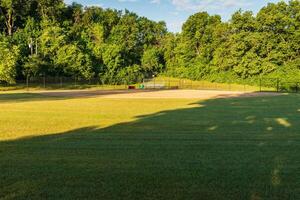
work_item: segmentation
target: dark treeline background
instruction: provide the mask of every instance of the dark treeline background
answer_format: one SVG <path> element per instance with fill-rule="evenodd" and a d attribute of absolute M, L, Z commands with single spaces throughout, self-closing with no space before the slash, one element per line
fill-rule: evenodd
<path fill-rule="evenodd" d="M 292 0 L 288 3 L 282 2 L 275 4 L 271 3 L 261 9 L 255 17 L 251 11 L 237 11 L 228 22 L 222 22 L 221 17 L 217 15 L 212 16 L 205 12 L 195 13 L 184 23 L 181 34 L 168 33 L 165 22 L 155 22 L 126 10 L 121 11 L 96 7 L 84 7 L 79 4 L 65 5 L 62 0 L 0 0 L 0 82 L 13 83 L 18 80 L 36 76 L 59 76 L 78 77 L 86 79 L 96 78 L 105 83 L 131 83 L 160 74 L 176 77 L 188 78 L 197 80 L 202 79 L 221 82 L 244 81 L 257 77 L 271 77 L 294 81 L 300 79 L 300 0 Z"/>

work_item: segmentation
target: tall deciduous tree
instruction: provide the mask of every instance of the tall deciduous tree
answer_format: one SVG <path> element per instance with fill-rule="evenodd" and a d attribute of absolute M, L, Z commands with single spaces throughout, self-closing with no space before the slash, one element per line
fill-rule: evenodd
<path fill-rule="evenodd" d="M 0 50 L 2 69 L 2 79 L 10 82 L 25 75 L 37 76 L 41 74 L 68 76 L 79 76 L 83 78 L 95 77 L 106 83 L 130 83 L 158 73 L 165 73 L 172 76 L 219 81 L 240 81 L 261 76 L 272 77 L 283 77 L 287 79 L 296 79 L 300 71 L 300 0 L 291 0 L 287 2 L 271 3 L 260 10 L 256 16 L 250 11 L 236 11 L 228 22 L 222 22 L 221 17 L 217 15 L 210 15 L 205 12 L 199 12 L 189 17 L 182 27 L 182 32 L 177 34 L 168 33 L 165 22 L 156 22 L 140 16 L 127 10 L 121 11 L 94 6 L 86 7 L 76 3 L 65 5 L 63 0 L 0 0 L 0 27 L 2 46 Z"/>
<path fill-rule="evenodd" d="M 3 17 L 5 18 L 5 22 L 7 33 L 10 36 L 12 36 L 15 22 L 17 13 L 16 12 L 15 8 L 15 4 L 13 0 L 1 0 L 0 3 L 0 12 L 1 12 Z"/>
<path fill-rule="evenodd" d="M 19 51 L 17 46 L 13 45 L 10 44 L 8 40 L 4 36 L 0 35 L 0 81 L 3 82 L 9 83 L 13 83 L 15 82 L 16 72 L 16 68 L 17 62 L 19 55 Z"/>

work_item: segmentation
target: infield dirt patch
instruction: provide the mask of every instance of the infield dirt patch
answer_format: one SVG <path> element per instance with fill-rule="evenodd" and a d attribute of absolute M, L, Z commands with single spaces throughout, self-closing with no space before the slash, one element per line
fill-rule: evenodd
<path fill-rule="evenodd" d="M 40 94 L 48 96 L 59 97 L 96 97 L 107 98 L 142 99 L 202 99 L 223 98 L 242 97 L 246 97 L 269 96 L 276 96 L 283 95 L 279 93 L 263 92 L 243 92 L 229 91 L 207 90 L 91 90 L 74 90 L 70 91 L 51 91 L 37 92 Z"/>

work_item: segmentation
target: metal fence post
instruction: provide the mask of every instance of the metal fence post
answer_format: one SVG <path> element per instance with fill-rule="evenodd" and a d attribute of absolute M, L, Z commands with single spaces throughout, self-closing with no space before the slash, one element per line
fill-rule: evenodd
<path fill-rule="evenodd" d="M 277 92 L 279 92 L 279 78 L 277 78 L 277 83 L 276 88 L 277 86 Z"/>

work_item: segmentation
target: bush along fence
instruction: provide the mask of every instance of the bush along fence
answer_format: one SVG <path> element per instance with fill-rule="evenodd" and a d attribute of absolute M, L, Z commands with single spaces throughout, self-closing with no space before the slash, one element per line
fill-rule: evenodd
<path fill-rule="evenodd" d="M 19 80 L 14 84 L 0 83 L 2 88 L 7 89 L 11 88 L 22 89 L 30 89 L 34 88 L 43 89 L 82 89 L 95 87 L 101 89 L 191 89 L 214 90 L 243 91 L 278 92 L 293 92 L 297 93 L 300 92 L 300 80 L 298 81 L 290 82 L 275 78 L 270 78 L 250 79 L 242 83 L 220 83 L 205 81 L 195 81 L 186 79 L 170 78 L 166 78 L 160 77 L 149 79 L 145 79 L 140 83 L 132 84 L 125 81 L 121 84 L 107 84 L 102 81 L 98 78 L 88 79 L 77 77 L 62 77 L 43 76 L 39 77 L 31 77 L 27 79 L 23 80 Z"/>

